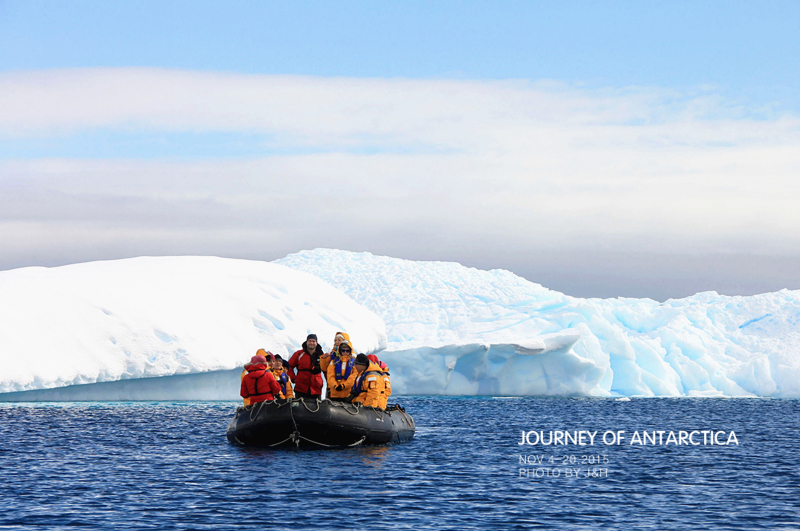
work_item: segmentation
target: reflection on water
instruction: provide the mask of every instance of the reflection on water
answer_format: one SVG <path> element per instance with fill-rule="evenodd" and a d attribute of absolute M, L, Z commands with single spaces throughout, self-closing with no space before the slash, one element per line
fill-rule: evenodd
<path fill-rule="evenodd" d="M 312 447 L 271 449 L 267 448 L 254 448 L 237 446 L 235 447 L 244 459 L 251 459 L 259 461 L 272 459 L 293 452 L 301 454 L 308 453 L 316 454 L 322 452 L 325 457 L 339 457 L 340 462 L 351 462 L 353 457 L 358 457 L 363 464 L 374 469 L 382 468 L 394 447 L 386 446 L 342 448 L 324 449 Z M 334 473 L 341 464 L 336 462 L 335 466 L 331 466 L 326 469 Z"/>
<path fill-rule="evenodd" d="M 358 450 L 360 454 L 362 462 L 371 468 L 378 469 L 382 468 L 385 463 L 388 456 L 392 449 L 391 447 L 382 447 L 362 448 Z"/>

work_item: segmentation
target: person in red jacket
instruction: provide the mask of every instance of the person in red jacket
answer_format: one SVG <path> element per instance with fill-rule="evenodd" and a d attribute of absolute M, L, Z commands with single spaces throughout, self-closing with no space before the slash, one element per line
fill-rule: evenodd
<path fill-rule="evenodd" d="M 242 380 L 241 384 L 240 395 L 244 398 L 249 398 L 251 404 L 266 401 L 272 401 L 280 394 L 281 388 L 268 368 L 266 357 L 259 355 L 251 357 L 251 362 L 244 367 L 248 371 Z"/>
<path fill-rule="evenodd" d="M 289 360 L 289 371 L 290 376 L 294 382 L 294 396 L 300 398 L 321 398 L 323 384 L 323 380 L 321 375 L 320 358 L 324 353 L 321 346 L 317 343 L 317 336 L 314 334 L 309 334 L 306 341 L 302 344 L 302 349 L 295 352 Z"/>

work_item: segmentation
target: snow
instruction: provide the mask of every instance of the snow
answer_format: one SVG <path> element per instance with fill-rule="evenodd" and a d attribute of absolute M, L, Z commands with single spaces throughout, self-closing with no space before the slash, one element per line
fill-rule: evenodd
<path fill-rule="evenodd" d="M 748 297 L 729 297 L 710 292 L 662 303 L 647 299 L 584 299 L 567 296 L 502 270 L 482 271 L 454 263 L 409 261 L 363 253 L 318 249 L 290 255 L 273 263 L 206 257 L 149 257 L 48 268 L 24 268 L 0 273 L 0 400 L 47 400 L 236 399 L 241 365 L 260 347 L 286 356 L 298 348 L 309 332 L 317 333 L 324 347 L 329 347 L 336 330 L 348 331 L 358 352 L 378 352 L 391 368 L 394 393 L 507 396 L 543 395 L 619 397 L 638 396 L 733 396 L 800 397 L 800 291 L 783 291 Z"/>
<path fill-rule="evenodd" d="M 317 333 L 323 345 L 332 341 L 335 331 L 344 330 L 354 334 L 358 351 L 373 352 L 386 348 L 385 325 L 379 317 L 315 276 L 270 263 L 209 257 L 144 257 L 124 260 L 88 263 L 52 268 L 33 267 L 0 272 L 0 393 L 86 384 L 230 370 L 243 365 L 260 347 L 285 356 L 297 350 L 310 332 Z M 230 395 L 238 396 L 238 385 Z"/>
<path fill-rule="evenodd" d="M 737 396 L 800 397 L 800 291 L 787 290 L 747 297 L 731 297 L 709 292 L 662 303 L 648 299 L 581 299 L 555 292 L 503 270 L 482 271 L 455 263 L 410 261 L 362 253 L 317 249 L 287 256 L 276 263 L 319 276 L 383 318 L 387 326 L 388 350 L 380 355 L 392 370 L 393 388 L 405 393 L 442 394 L 641 396 Z"/>

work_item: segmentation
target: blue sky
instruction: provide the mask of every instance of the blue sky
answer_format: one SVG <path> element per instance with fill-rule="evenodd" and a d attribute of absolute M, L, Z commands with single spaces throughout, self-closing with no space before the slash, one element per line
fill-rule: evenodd
<path fill-rule="evenodd" d="M 652 85 L 685 89 L 711 84 L 734 97 L 796 109 L 800 99 L 800 3 L 793 1 L 681 1 L 623 2 L 612 1 L 514 2 L 348 2 L 58 1 L 0 1 L 0 68 L 5 71 L 69 67 L 142 66 L 268 74 L 294 74 L 323 76 L 497 79 L 552 79 L 598 86 Z"/>
<path fill-rule="evenodd" d="M 469 265 L 509 269 L 554 289 L 585 296 L 681 296 L 705 289 L 741 294 L 800 286 L 800 216 L 796 212 L 800 166 L 800 2 L 52 2 L 0 0 L 0 248 L 0 269 L 150 254 L 205 254 L 270 260 L 307 247 L 335 247 L 416 259 L 456 260 Z M 356 206 L 345 218 L 337 207 L 343 196 Z M 306 217 L 293 215 L 301 203 L 311 212 Z"/>

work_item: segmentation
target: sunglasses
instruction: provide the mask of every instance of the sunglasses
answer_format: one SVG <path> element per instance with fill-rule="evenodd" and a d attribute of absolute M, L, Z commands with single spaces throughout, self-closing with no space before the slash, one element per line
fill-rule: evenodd
<path fill-rule="evenodd" d="M 340 352 L 352 352 L 351 349 L 347 348 L 344 348 L 340 349 Z"/>

